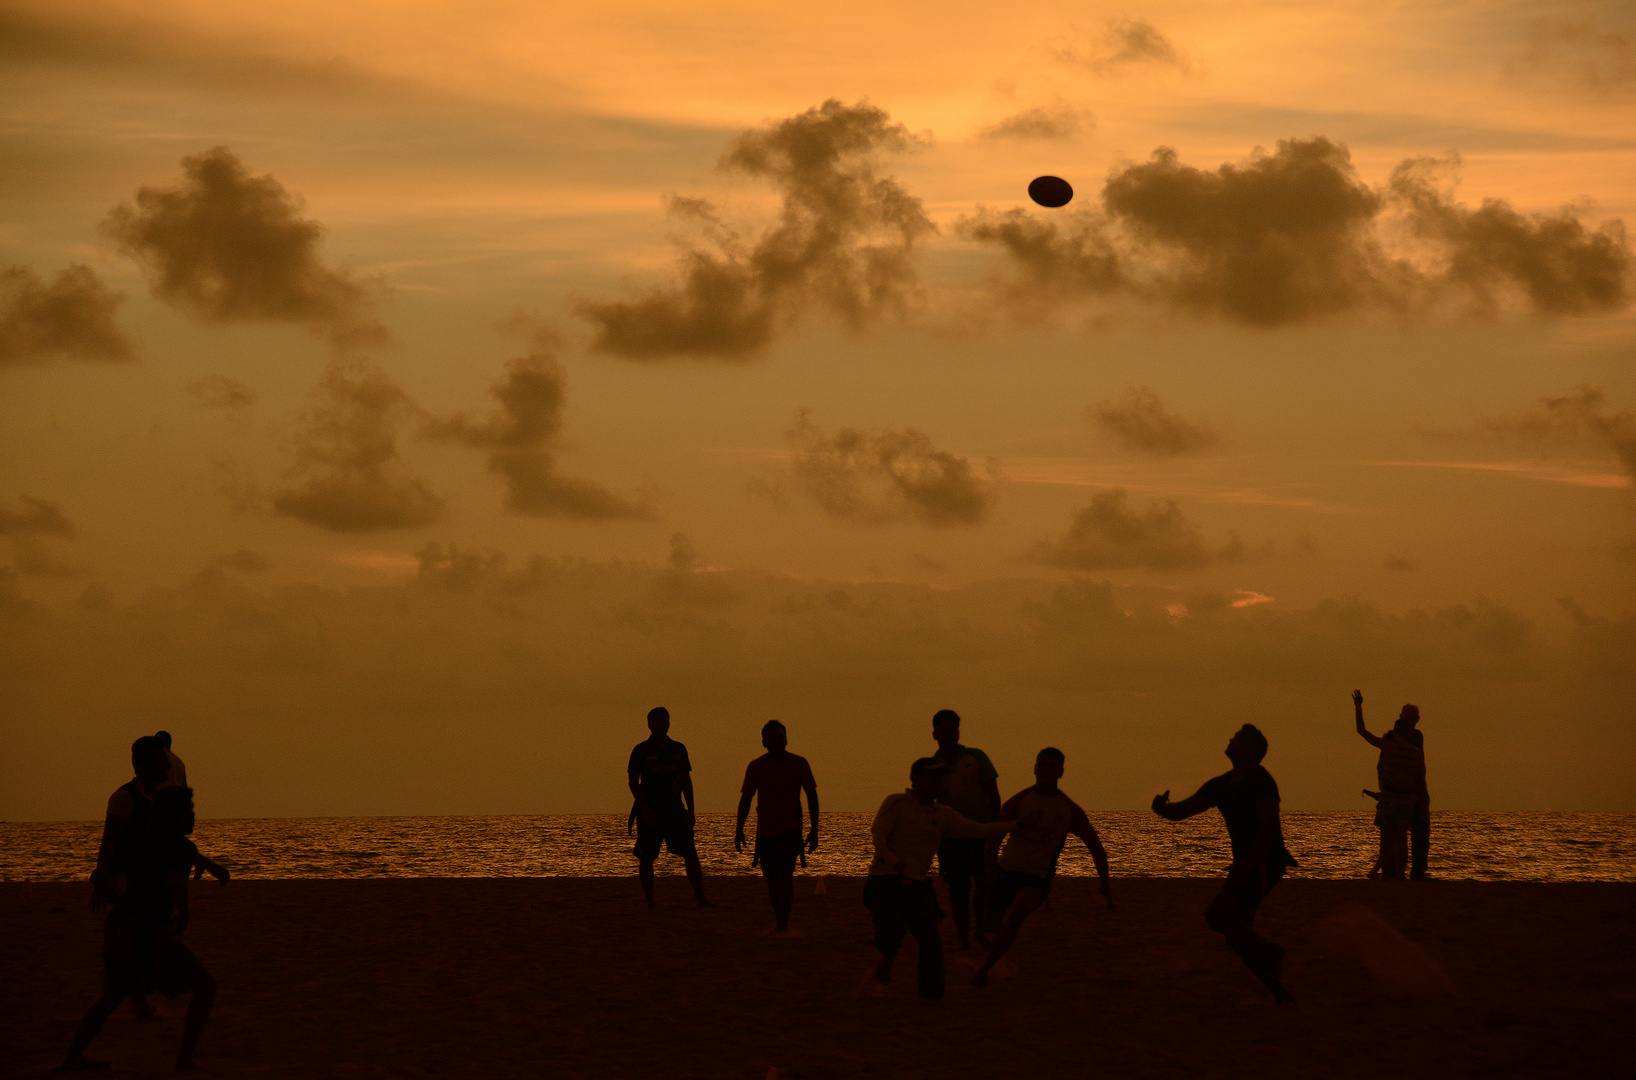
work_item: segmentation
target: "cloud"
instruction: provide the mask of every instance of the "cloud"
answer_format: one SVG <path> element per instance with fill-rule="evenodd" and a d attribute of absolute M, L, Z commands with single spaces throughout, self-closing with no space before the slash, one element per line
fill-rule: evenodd
<path fill-rule="evenodd" d="M 219 375 L 209 375 L 188 384 L 186 389 L 206 407 L 237 411 L 248 409 L 257 399 L 256 392 L 238 380 Z"/>
<path fill-rule="evenodd" d="M 133 358 L 133 347 L 115 321 L 116 313 L 125 296 L 105 286 L 90 267 L 72 263 L 47 284 L 25 266 L 10 266 L 0 269 L 0 366 L 47 362 L 58 357 L 94 361 L 125 361 Z"/>
<path fill-rule="evenodd" d="M 1381 191 L 1360 181 L 1345 146 L 1316 137 L 1280 141 L 1271 155 L 1258 149 L 1246 162 L 1205 170 L 1181 163 L 1175 151 L 1161 146 L 1149 161 L 1115 169 L 1100 192 L 1100 207 L 1047 217 L 1020 209 L 980 211 L 957 224 L 962 235 L 1004 249 L 1020 276 L 1000 285 L 1003 302 L 1029 316 L 1074 302 L 1134 297 L 1203 317 L 1214 317 L 1261 328 L 1300 324 L 1364 310 L 1423 315 L 1440 302 L 1466 303 L 1484 312 L 1515 305 L 1542 315 L 1593 315 L 1627 307 L 1631 255 L 1622 221 L 1605 222 L 1592 231 L 1573 210 L 1524 216 L 1502 201 L 1488 200 L 1476 211 L 1455 202 L 1434 180 L 1451 162 L 1403 161 Z M 1414 242 L 1397 251 L 1384 240 L 1400 222 Z"/>
<path fill-rule="evenodd" d="M 1555 77 L 1599 95 L 1610 96 L 1636 91 L 1636 42 L 1629 36 L 1600 26 L 1596 19 L 1544 16 L 1531 22 L 1525 51 L 1505 66 L 1506 74 L 1527 80 L 1533 76 Z"/>
<path fill-rule="evenodd" d="M 1236 535 L 1216 550 L 1206 545 L 1195 526 L 1185 518 L 1174 501 L 1153 502 L 1141 513 L 1131 507 L 1124 489 L 1114 489 L 1094 495 L 1091 504 L 1077 511 L 1066 534 L 1058 540 L 1038 543 L 1030 555 L 1033 561 L 1076 570 L 1135 568 L 1162 571 L 1193 569 L 1210 563 L 1242 561 L 1249 554 Z"/>
<path fill-rule="evenodd" d="M 1163 456 L 1176 456 L 1197 453 L 1219 443 L 1220 436 L 1205 424 L 1184 419 L 1167 411 L 1158 395 L 1148 387 L 1130 387 L 1124 401 L 1104 401 L 1087 407 L 1086 413 L 1101 429 L 1114 437 L 1127 449 Z"/>
<path fill-rule="evenodd" d="M 431 437 L 459 443 L 489 452 L 488 469 L 503 478 L 507 486 L 506 507 L 513 512 L 541 516 L 562 516 L 588 520 L 653 517 L 650 511 L 592 482 L 557 475 L 554 455 L 559 442 L 566 391 L 565 373 L 549 348 L 549 335 L 540 335 L 532 351 L 508 364 L 506 377 L 490 389 L 501 405 L 501 411 L 480 422 L 461 416 L 429 422 L 424 433 Z"/>
<path fill-rule="evenodd" d="M 1174 67 L 1185 73 L 1193 67 L 1186 56 L 1173 45 L 1165 35 L 1144 18 L 1116 18 L 1108 20 L 1100 41 L 1094 50 L 1085 52 L 1071 47 L 1057 50 L 1057 58 L 1063 62 L 1088 68 L 1100 75 L 1118 75 L 1132 67 L 1145 65 Z"/>
<path fill-rule="evenodd" d="M 246 573 L 255 573 L 264 571 L 270 568 L 271 562 L 265 555 L 247 549 L 241 548 L 233 552 L 219 557 L 213 562 L 214 566 Z"/>
<path fill-rule="evenodd" d="M 221 146 L 182 159 L 184 183 L 174 188 L 142 187 L 136 195 L 136 205 L 120 204 L 105 220 L 103 230 L 146 269 L 155 295 L 207 323 L 268 321 L 300 324 L 340 347 L 382 342 L 389 336 L 373 314 L 377 285 L 325 266 L 318 251 L 323 228 L 318 222 L 300 217 L 301 202 L 271 176 L 254 177 L 228 148 Z"/>
<path fill-rule="evenodd" d="M 1094 127 L 1094 118 L 1086 111 L 1061 102 L 1049 107 L 1033 107 L 1014 114 L 979 130 L 978 137 L 985 139 L 1058 140 L 1072 139 L 1084 129 Z"/>
<path fill-rule="evenodd" d="M 1488 419 L 1480 422 L 1480 433 L 1516 441 L 1539 448 L 1583 447 L 1588 443 L 1616 454 L 1628 476 L 1636 482 L 1636 415 L 1629 411 L 1617 412 L 1604 408 L 1605 394 L 1600 388 L 1584 384 L 1570 393 L 1560 396 L 1546 396 L 1539 399 L 1539 408 L 1517 417 Z"/>
<path fill-rule="evenodd" d="M 337 361 L 330 366 L 316 392 L 316 399 L 295 442 L 296 465 L 291 472 L 291 484 L 273 495 L 273 507 L 278 512 L 331 531 L 353 533 L 424 526 L 441 518 L 445 503 L 419 479 L 409 475 L 397 452 L 398 427 L 417 411 L 406 395 L 380 369 L 361 361 Z"/>
<path fill-rule="evenodd" d="M 0 536 L 11 543 L 14 572 L 26 575 L 56 577 L 72 576 L 80 572 L 81 568 L 60 562 L 42 541 L 45 537 L 68 538 L 76 533 L 72 523 L 59 505 L 38 497 L 22 494 L 19 498 L 19 510 L 0 505 Z"/>
<path fill-rule="evenodd" d="M 1476 211 L 1455 202 L 1438 184 L 1439 174 L 1458 165 L 1458 157 L 1443 161 L 1422 158 L 1404 161 L 1393 172 L 1389 186 L 1392 196 L 1407 208 L 1409 224 L 1419 236 L 1433 242 L 1436 256 L 1443 264 L 1438 284 L 1460 290 L 1486 308 L 1496 308 L 1507 292 L 1520 294 L 1536 312 L 1552 315 L 1589 315 L 1623 310 L 1630 300 L 1629 280 L 1632 258 L 1622 220 L 1606 222 L 1592 232 L 1575 211 L 1565 208 L 1554 214 L 1520 214 L 1503 200 L 1486 199 Z"/>
<path fill-rule="evenodd" d="M 1414 572 L 1418 568 L 1409 560 L 1401 556 L 1393 555 L 1388 555 L 1383 563 L 1384 568 L 1396 572 Z"/>
<path fill-rule="evenodd" d="M 876 175 L 880 156 L 912 150 L 918 141 L 880 109 L 863 102 L 851 107 L 831 99 L 820 106 L 741 135 L 724 152 L 719 167 L 773 183 L 783 196 L 779 222 L 746 239 L 722 225 L 710 203 L 697 199 L 673 199 L 672 212 L 703 227 L 704 238 L 682 243 L 678 281 L 629 300 L 580 303 L 578 313 L 597 327 L 594 348 L 634 361 L 686 356 L 741 360 L 765 350 L 779 329 L 813 306 L 830 311 L 857 329 L 886 313 L 905 310 L 917 278 L 912 260 L 919 241 L 936 230 L 919 204 L 893 179 Z"/>
<path fill-rule="evenodd" d="M 973 525 L 981 521 L 994 500 L 991 486 L 976 474 L 969 460 L 935 448 L 928 436 L 916 430 L 864 432 L 845 427 L 828 437 L 811 421 L 808 410 L 802 410 L 786 435 L 794 451 L 792 470 L 799 485 L 833 518 L 867 524 L 881 524 L 910 520 L 933 526 Z"/>

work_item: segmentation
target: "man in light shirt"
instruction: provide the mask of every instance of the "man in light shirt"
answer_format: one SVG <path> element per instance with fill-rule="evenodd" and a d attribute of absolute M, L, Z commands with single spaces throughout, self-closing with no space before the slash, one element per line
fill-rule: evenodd
<path fill-rule="evenodd" d="M 989 913 L 993 916 L 1007 914 L 985 959 L 973 977 L 973 986 L 984 986 L 990 970 L 1013 944 L 1025 919 L 1042 905 L 1053 886 L 1059 856 L 1070 832 L 1084 842 L 1097 868 L 1108 909 L 1113 911 L 1107 854 L 1085 812 L 1057 786 L 1064 771 L 1065 758 L 1061 751 L 1049 746 L 1038 753 L 1034 768 L 1036 783 L 1005 802 L 998 819 L 1016 824 L 1001 848 L 999 839 L 988 841 L 989 860 L 997 872 L 989 887 Z"/>
<path fill-rule="evenodd" d="M 977 823 L 937 801 L 948 766 L 935 758 L 921 758 L 912 765 L 909 790 L 886 797 L 872 825 L 874 853 L 863 898 L 872 913 L 876 947 L 882 957 L 873 975 L 880 985 L 889 983 L 893 962 L 906 933 L 913 934 L 918 944 L 917 977 L 919 995 L 924 998 L 942 998 L 944 991 L 944 962 L 938 922 L 940 915 L 933 886 L 927 876 L 943 836 L 982 839 L 1000 836 L 1014 828 L 1016 822 Z"/>

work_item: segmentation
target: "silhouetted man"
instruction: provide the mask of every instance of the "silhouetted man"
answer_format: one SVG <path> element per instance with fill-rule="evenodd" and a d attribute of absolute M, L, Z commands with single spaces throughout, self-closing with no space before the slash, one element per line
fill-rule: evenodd
<path fill-rule="evenodd" d="M 699 907 L 713 907 L 705 898 L 702 872 L 694 840 L 695 811 L 690 762 L 684 745 L 668 737 L 670 717 L 667 709 L 657 706 L 646 717 L 651 737 L 633 748 L 628 767 L 628 783 L 634 797 L 637 820 L 636 856 L 639 860 L 641 884 L 648 907 L 654 907 L 654 861 L 662 846 L 684 860 L 687 876 Z"/>
<path fill-rule="evenodd" d="M 1233 859 L 1224 887 L 1205 912 L 1206 923 L 1219 934 L 1282 1005 L 1294 1001 L 1280 981 L 1284 950 L 1260 937 L 1251 929 L 1255 913 L 1265 897 L 1294 861 L 1285 847 L 1281 830 L 1278 785 L 1261 763 L 1267 751 L 1266 737 L 1255 726 L 1246 723 L 1231 739 L 1225 751 L 1234 768 L 1206 782 L 1194 795 L 1180 802 L 1170 803 L 1168 791 L 1154 797 L 1151 808 L 1166 820 L 1180 821 L 1214 806 L 1220 809 L 1230 837 Z"/>
<path fill-rule="evenodd" d="M 973 822 L 986 823 L 996 821 L 1001 807 L 996 770 L 985 752 L 960 744 L 961 719 L 955 711 L 944 708 L 933 716 L 933 734 L 939 748 L 934 757 L 948 767 L 938 799 Z M 960 948 L 969 948 L 973 892 L 979 914 L 978 943 L 987 944 L 980 913 L 985 910 L 985 841 L 947 836 L 938 848 L 939 876 L 945 880 Z"/>
<path fill-rule="evenodd" d="M 1012 797 L 1002 806 L 998 820 L 1017 823 L 1015 829 L 1003 841 L 991 839 L 985 843 L 994 879 L 988 887 L 988 915 L 1005 915 L 985 959 L 974 975 L 973 985 L 983 986 L 991 969 L 1014 943 L 1024 921 L 1044 902 L 1052 888 L 1060 854 L 1070 833 L 1083 840 L 1098 870 L 1101 891 L 1109 911 L 1113 910 L 1107 853 L 1084 811 L 1057 786 L 1066 766 L 1062 751 L 1049 747 L 1039 751 L 1034 767 L 1035 784 Z"/>
<path fill-rule="evenodd" d="M 1419 718 L 1418 706 L 1405 704 L 1393 729 L 1378 738 L 1367 730 L 1363 715 L 1361 690 L 1354 690 L 1355 724 L 1358 735 L 1380 751 L 1377 763 L 1378 792 L 1368 792 L 1377 802 L 1374 821 L 1380 832 L 1380 846 L 1376 869 L 1389 879 L 1401 879 L 1408 868 L 1409 836 L 1419 815 L 1426 818 L 1423 834 L 1429 843 L 1429 799 L 1426 794 L 1423 742 L 1416 728 Z M 1418 876 L 1425 876 L 1425 849 L 1421 848 Z"/>
<path fill-rule="evenodd" d="M 871 826 L 874 852 L 863 897 L 872 914 L 876 946 L 881 958 L 873 975 L 882 986 L 889 982 L 895 956 L 906 933 L 913 934 L 918 944 L 917 977 L 919 995 L 924 998 L 942 998 L 945 987 L 943 949 L 937 921 L 941 918 L 933 886 L 927 877 L 933 858 L 945 836 L 982 840 L 1011 831 L 1015 822 L 980 823 L 971 821 L 952 808 L 935 802 L 949 767 L 937 758 L 921 758 L 912 765 L 909 790 L 886 797 Z"/>
<path fill-rule="evenodd" d="M 802 852 L 800 793 L 806 793 L 811 825 L 804 845 L 807 853 L 817 849 L 819 833 L 819 807 L 815 781 L 807 759 L 787 752 L 787 730 L 781 722 L 773 719 L 762 728 L 762 744 L 768 752 L 748 763 L 737 813 L 735 848 L 741 853 L 746 842 L 744 828 L 753 797 L 757 802 L 757 834 L 754 852 L 766 881 L 778 932 L 787 932 L 794 896 L 793 872 Z"/>
<path fill-rule="evenodd" d="M 169 755 L 160 740 L 153 736 L 143 736 L 134 741 L 131 750 L 134 778 L 117 789 L 108 800 L 103 831 L 95 867 L 91 875 L 92 891 L 91 905 L 95 911 L 103 911 L 112 903 L 118 892 L 118 854 L 123 847 L 129 847 L 145 836 L 152 825 L 154 800 L 170 769 Z"/>
<path fill-rule="evenodd" d="M 217 984 L 191 951 L 175 937 L 186 929 L 189 917 L 188 896 L 189 873 L 199 854 L 187 837 L 194 825 L 191 789 L 168 788 L 157 794 L 145 832 L 119 848 L 116 865 L 126 875 L 127 887 L 114 903 L 104 926 L 103 990 L 81 1021 L 59 1071 L 89 1071 L 109 1068 L 107 1063 L 84 1057 L 85 1051 L 124 996 L 155 989 L 171 998 L 191 992 L 176 1067 L 177 1071 L 194 1070 L 193 1054 L 212 1007 Z"/>

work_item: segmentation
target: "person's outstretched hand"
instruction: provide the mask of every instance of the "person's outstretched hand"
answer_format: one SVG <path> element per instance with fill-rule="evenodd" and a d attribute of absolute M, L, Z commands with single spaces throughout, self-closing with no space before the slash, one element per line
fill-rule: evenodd
<path fill-rule="evenodd" d="M 1361 708 L 1363 700 L 1363 696 L 1360 690 L 1355 689 L 1352 694 L 1352 699 L 1356 708 Z"/>
<path fill-rule="evenodd" d="M 1155 796 L 1152 801 L 1152 809 L 1157 813 L 1162 813 L 1162 808 L 1169 803 L 1169 789 L 1161 794 Z"/>

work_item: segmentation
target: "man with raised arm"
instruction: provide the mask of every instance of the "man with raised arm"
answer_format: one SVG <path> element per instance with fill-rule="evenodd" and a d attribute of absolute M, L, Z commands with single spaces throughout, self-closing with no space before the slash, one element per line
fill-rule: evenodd
<path fill-rule="evenodd" d="M 960 744 L 961 717 L 954 710 L 942 709 L 933 716 L 933 734 L 939 748 L 934 757 L 948 767 L 938 799 L 968 819 L 981 823 L 995 822 L 1001 806 L 996 769 L 984 751 Z M 938 871 L 947 888 L 957 938 L 961 949 L 969 948 L 973 897 L 979 914 L 977 933 L 979 945 L 987 945 L 982 920 L 986 897 L 984 841 L 947 836 L 938 848 Z"/>
<path fill-rule="evenodd" d="M 1266 737 L 1254 726 L 1246 723 L 1231 739 L 1225 751 L 1233 766 L 1231 770 L 1207 781 L 1194 795 L 1177 803 L 1169 801 L 1169 790 L 1153 798 L 1152 809 L 1167 820 L 1179 821 L 1215 807 L 1220 809 L 1229 834 L 1233 858 L 1223 889 L 1206 909 L 1205 918 L 1211 929 L 1224 935 L 1227 943 L 1281 1005 L 1294 1002 L 1280 979 L 1285 950 L 1258 936 L 1251 927 L 1258 907 L 1289 866 L 1297 865 L 1284 845 L 1279 814 L 1279 792 L 1275 781 L 1261 763 L 1268 749 Z"/>
<path fill-rule="evenodd" d="M 639 861 L 641 886 L 648 908 L 654 908 L 654 862 L 662 846 L 682 858 L 698 907 L 713 907 L 705 898 L 703 876 L 694 841 L 695 807 L 690 764 L 685 745 L 669 738 L 670 716 L 666 708 L 656 707 L 646 717 L 651 737 L 633 748 L 628 767 L 628 783 L 635 800 L 637 839 L 634 851 Z"/>
<path fill-rule="evenodd" d="M 938 922 L 940 915 L 933 886 L 927 876 L 944 836 L 981 840 L 1002 835 L 1015 827 L 1015 822 L 977 823 L 937 801 L 948 766 L 937 758 L 921 758 L 912 765 L 909 790 L 885 798 L 872 825 L 874 853 L 863 898 L 872 913 L 876 946 L 881 958 L 872 976 L 881 986 L 889 982 L 895 957 L 906 933 L 913 934 L 918 944 L 917 977 L 919 995 L 924 998 L 942 998 L 945 989 L 944 960 Z"/>
<path fill-rule="evenodd" d="M 1403 879 L 1409 863 L 1409 832 L 1429 802 L 1426 793 L 1425 764 L 1420 734 L 1416 729 L 1419 719 L 1418 706 L 1405 703 L 1392 730 L 1378 737 L 1367 731 L 1363 715 L 1361 690 L 1354 690 L 1355 728 L 1360 737 L 1380 751 L 1377 763 L 1378 792 L 1364 792 L 1376 799 L 1375 822 L 1380 834 L 1379 856 L 1371 877 L 1378 871 L 1389 879 Z M 1416 876 L 1425 877 L 1425 851 L 1421 847 Z M 1425 830 L 1429 836 L 1429 814 Z"/>
<path fill-rule="evenodd" d="M 1035 784 L 1009 799 L 1000 810 L 999 820 L 1017 823 L 1015 829 L 1003 842 L 994 838 L 987 842 L 987 860 L 995 873 L 988 889 L 988 915 L 1005 916 L 986 957 L 974 975 L 973 986 L 985 986 L 989 972 L 1014 943 L 1024 921 L 1043 903 L 1053 886 L 1058 860 L 1069 833 L 1079 837 L 1089 850 L 1100 877 L 1100 889 L 1109 910 L 1113 911 L 1107 854 L 1095 830 L 1081 808 L 1058 787 L 1065 765 L 1065 755 L 1058 749 L 1049 746 L 1038 753 L 1034 767 Z"/>
<path fill-rule="evenodd" d="M 778 933 L 787 932 L 794 896 L 793 872 L 802 850 L 800 793 L 805 790 L 811 825 L 805 841 L 805 851 L 812 852 L 818 845 L 819 807 L 815 781 L 807 759 L 787 752 L 787 730 L 781 722 L 772 719 L 762 728 L 762 744 L 768 752 L 752 761 L 747 768 L 737 812 L 735 848 L 742 853 L 746 840 L 744 829 L 752 799 L 757 798 L 757 834 L 754 851 L 767 884 Z"/>

